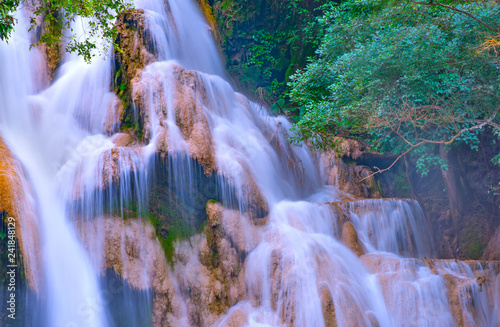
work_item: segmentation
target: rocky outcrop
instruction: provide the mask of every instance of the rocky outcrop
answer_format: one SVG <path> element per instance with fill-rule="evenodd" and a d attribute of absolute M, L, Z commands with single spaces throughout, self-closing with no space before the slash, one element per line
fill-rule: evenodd
<path fill-rule="evenodd" d="M 21 208 L 19 201 L 23 192 L 20 174 L 18 170 L 18 165 L 9 149 L 0 137 L 0 155 L 2 159 L 0 162 L 0 211 L 6 212 L 12 214 L 18 214 Z"/>
<path fill-rule="evenodd" d="M 150 64 L 141 75 L 141 80 L 133 85 L 132 95 L 135 106 L 143 124 L 143 140 L 148 141 L 155 139 L 156 151 L 163 159 L 169 155 L 178 156 L 186 154 L 202 166 L 206 176 L 210 176 L 215 172 L 226 177 L 226 181 L 236 189 L 237 196 L 242 203 L 246 203 L 247 207 L 256 214 L 260 211 L 268 210 L 266 202 L 250 172 L 250 168 L 243 159 L 238 162 L 242 167 L 238 176 L 233 176 L 234 172 L 225 170 L 216 159 L 216 145 L 211 132 L 210 127 L 216 117 L 218 111 L 222 110 L 214 100 L 208 97 L 208 89 L 213 87 L 207 77 L 195 71 L 189 71 L 174 63 L 161 63 Z"/>
<path fill-rule="evenodd" d="M 254 223 L 249 217 L 240 217 L 239 212 L 225 208 L 216 202 L 209 202 L 206 209 L 208 217 L 207 223 L 202 233 L 184 241 L 174 243 L 175 248 L 172 271 L 166 261 L 164 250 L 158 241 L 155 230 L 152 225 L 139 219 L 126 219 L 110 216 L 95 218 L 90 221 L 78 221 L 78 230 L 85 245 L 92 257 L 103 258 L 100 271 L 104 275 L 107 269 L 111 269 L 125 279 L 129 285 L 135 289 L 152 291 L 153 295 L 153 318 L 154 326 L 211 326 L 234 305 L 246 298 L 246 289 L 244 264 L 246 256 L 259 241 L 258 222 Z"/>
<path fill-rule="evenodd" d="M 196 236 L 176 247 L 174 271 L 181 290 L 189 290 L 189 298 L 187 302 L 188 319 L 191 325 L 202 326 L 212 326 L 221 315 L 225 313 L 236 304 L 246 298 L 245 270 L 244 269 L 246 256 L 258 242 L 259 234 L 258 229 L 249 217 L 241 217 L 238 211 L 228 209 L 217 203 L 210 201 L 207 205 L 207 213 L 208 219 L 202 235 Z M 242 321 L 240 315 L 236 316 L 229 320 Z"/>
<path fill-rule="evenodd" d="M 125 280 L 133 288 L 141 290 L 149 290 L 153 292 L 153 323 L 154 327 L 169 326 L 177 326 L 186 325 L 183 321 L 183 299 L 178 293 L 177 286 L 169 270 L 162 247 L 157 240 L 154 229 L 150 224 L 136 219 L 123 220 L 122 218 L 109 216 L 95 219 L 91 221 L 79 222 L 78 230 L 85 245 L 93 256 L 104 259 L 101 265 L 101 272 L 104 276 L 106 269 L 112 269 Z M 103 238 L 99 239 L 100 234 Z"/>
<path fill-rule="evenodd" d="M 203 166 L 206 174 L 210 174 L 215 170 L 214 147 L 208 124 L 206 109 L 208 103 L 205 83 L 196 71 L 187 71 L 177 64 L 172 64 L 165 68 L 163 62 L 156 67 L 149 67 L 141 76 L 141 80 L 133 84 L 132 97 L 144 127 L 144 140 L 149 141 L 152 137 L 151 133 L 154 127 L 152 119 L 159 120 L 160 128 L 160 136 L 157 143 L 157 151 L 165 155 L 168 150 L 169 143 L 168 126 L 164 121 L 170 118 L 168 107 L 176 108 L 170 114 L 175 115 L 175 124 L 179 128 L 181 136 L 187 143 L 190 156 L 200 162 Z M 168 101 L 173 98 L 173 104 Z M 150 117 L 152 112 L 156 117 Z"/>
<path fill-rule="evenodd" d="M 358 165 L 355 160 L 359 159 L 367 149 L 359 142 L 354 140 L 337 138 L 337 145 L 334 150 L 321 152 L 319 156 L 320 160 L 320 166 L 326 183 L 334 186 L 359 198 L 381 198 L 380 190 L 373 175 L 373 171 L 368 167 L 363 165 Z"/>
<path fill-rule="evenodd" d="M 233 171 L 226 171 L 216 159 L 216 145 L 210 130 L 216 115 L 222 110 L 230 110 L 219 103 L 212 93 L 221 91 L 214 89 L 212 78 L 198 72 L 186 70 L 177 64 L 170 62 L 158 62 L 152 28 L 153 21 L 149 19 L 144 11 L 138 9 L 124 12 L 119 15 L 116 23 L 118 34 L 116 41 L 121 48 L 115 52 L 116 65 L 115 91 L 124 102 L 121 124 L 121 130 L 134 135 L 140 142 L 147 143 L 155 141 L 156 153 L 165 159 L 169 156 L 179 157 L 186 155 L 202 166 L 206 176 L 216 173 L 225 177 L 224 182 L 230 184 L 243 208 L 258 216 L 264 216 L 268 208 L 265 200 L 251 174 L 250 169 L 242 159 L 239 163 L 242 167 L 236 177 Z M 248 101 L 241 101 L 252 116 Z"/>
<path fill-rule="evenodd" d="M 483 314 L 494 309 L 488 305 L 493 305 L 500 300 L 500 294 L 497 289 L 500 276 L 500 262 L 442 260 L 438 259 L 407 259 L 401 260 L 395 257 L 372 253 L 361 256 L 361 260 L 371 273 L 377 274 L 389 311 L 394 310 L 391 306 L 403 307 L 406 303 L 394 302 L 390 298 L 400 299 L 397 292 L 405 290 L 405 300 L 412 306 L 412 295 L 431 301 L 437 300 L 432 290 L 413 286 L 420 284 L 427 287 L 432 283 L 435 290 L 439 290 L 439 295 L 446 295 L 446 301 L 433 303 L 427 310 L 431 313 L 442 318 L 446 310 L 440 306 L 444 305 L 448 307 L 449 313 L 456 326 L 465 326 L 488 325 L 488 318 Z M 412 312 L 412 318 L 417 319 L 412 321 L 418 321 L 419 312 Z M 406 312 L 404 318 L 409 319 L 408 312 Z"/>
<path fill-rule="evenodd" d="M 115 50 L 115 77 L 113 82 L 113 86 L 116 94 L 123 102 L 119 118 L 122 130 L 131 129 L 137 133 L 141 131 L 136 129 L 142 125 L 142 121 L 138 121 L 139 126 L 133 126 L 139 117 L 136 116 L 132 105 L 133 101 L 131 93 L 134 84 L 140 80 L 143 69 L 150 63 L 157 61 L 154 38 L 149 25 L 150 23 L 144 10 L 142 9 L 131 9 L 121 12 L 118 16 L 115 25 L 117 32 L 117 36 L 115 41 L 118 46 Z"/>
<path fill-rule="evenodd" d="M 320 297 L 322 306 L 322 310 L 325 326 L 326 327 L 337 327 L 337 321 L 335 311 L 335 307 L 331 292 L 328 287 L 322 287 L 320 290 Z"/>
<path fill-rule="evenodd" d="M 5 218 L 12 216 L 15 220 L 14 224 L 16 233 L 17 242 L 22 253 L 28 284 L 33 291 L 38 292 L 41 286 L 40 263 L 39 259 L 35 252 L 40 248 L 40 243 L 39 238 L 33 205 L 29 198 L 30 186 L 25 176 L 22 168 L 20 164 L 11 152 L 1 137 L 0 139 L 0 213 L 6 213 Z"/>
<path fill-rule="evenodd" d="M 117 37 L 115 41 L 119 48 L 115 52 L 115 67 L 117 74 L 115 84 L 119 86 L 122 82 L 128 87 L 134 84 L 133 80 L 139 78 L 143 68 L 152 62 L 156 61 L 154 40 L 151 32 L 148 26 L 149 22 L 143 9 L 131 9 L 120 13 L 117 18 L 115 25 L 117 29 Z"/>
<path fill-rule="evenodd" d="M 498 227 L 493 235 L 490 239 L 483 253 L 483 255 L 482 259 L 485 260 L 500 260 L 500 227 Z"/>
<path fill-rule="evenodd" d="M 365 254 L 365 252 L 358 238 L 357 232 L 356 230 L 350 221 L 348 221 L 343 224 L 342 233 L 342 241 L 344 244 L 346 246 L 351 250 L 357 255 L 360 256 L 364 254 Z"/>

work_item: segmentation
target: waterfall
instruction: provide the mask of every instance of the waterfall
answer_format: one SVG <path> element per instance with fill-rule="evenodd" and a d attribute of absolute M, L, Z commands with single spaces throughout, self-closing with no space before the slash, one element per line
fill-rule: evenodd
<path fill-rule="evenodd" d="M 129 37 L 133 47 L 140 47 L 136 60 L 148 59 L 144 66 L 126 73 L 117 57 L 96 58 L 89 64 L 76 55 L 65 53 L 50 85 L 44 77 L 45 61 L 39 48 L 29 50 L 32 36 L 27 30 L 27 18 L 20 10 L 16 29 L 8 43 L 0 42 L 0 135 L 22 168 L 23 184 L 29 208 L 16 213 L 20 221 L 34 221 L 34 236 L 26 235 L 26 264 L 31 267 L 30 286 L 35 290 L 40 319 L 26 325 L 55 326 L 439 326 L 497 326 L 500 321 L 499 265 L 495 263 L 466 262 L 432 259 L 435 255 L 428 223 L 417 201 L 396 199 L 359 199 L 338 189 L 337 185 L 325 185 L 324 167 L 318 163 L 318 156 L 305 145 L 290 145 L 291 125 L 287 118 L 270 116 L 268 111 L 234 90 L 224 71 L 217 46 L 201 13 L 192 0 L 135 0 L 136 15 L 145 23 L 132 33 L 147 32 L 148 42 L 141 42 L 139 33 Z M 130 73 L 128 100 L 112 92 L 117 75 Z M 185 227 L 192 233 L 168 245 L 166 240 Z M 125 113 L 130 113 L 131 127 L 119 126 Z M 32 240 L 39 238 L 38 249 Z"/>

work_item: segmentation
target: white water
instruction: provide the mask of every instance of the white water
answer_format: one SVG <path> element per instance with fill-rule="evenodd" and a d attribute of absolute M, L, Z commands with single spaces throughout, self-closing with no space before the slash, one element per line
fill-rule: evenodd
<path fill-rule="evenodd" d="M 120 208 L 129 199 L 137 199 L 140 213 L 148 187 L 147 170 L 159 141 L 168 144 L 175 183 L 190 183 L 192 167 L 175 161 L 175 156 L 192 155 L 193 143 L 184 137 L 176 119 L 177 81 L 178 67 L 193 70 L 196 83 L 191 94 L 196 101 L 199 121 L 207 124 L 202 131 L 213 147 L 216 171 L 221 182 L 229 181 L 234 189 L 239 210 L 243 212 L 252 207 L 258 192 L 269 210 L 268 219 L 259 243 L 248 240 L 249 254 L 244 263 L 247 298 L 221 317 L 216 325 L 222 326 L 234 310 L 246 312 L 246 326 L 325 326 L 322 308 L 325 295 L 334 303 L 337 326 L 455 326 L 447 301 L 444 274 L 451 274 L 470 282 L 474 301 L 474 314 L 468 306 L 463 307 L 466 320 L 479 326 L 495 326 L 499 320 L 499 299 L 480 293 L 472 271 L 462 262 L 455 266 L 445 263 L 434 272 L 421 261 L 410 259 L 433 255 L 429 229 L 417 203 L 398 200 L 367 200 L 348 203 L 345 209 L 367 253 L 360 259 L 339 240 L 343 221 L 326 202 L 343 201 L 342 194 L 332 187 L 322 187 L 314 157 L 306 147 L 291 147 L 286 140 L 290 123 L 281 117 L 275 118 L 233 90 L 226 80 L 217 49 L 206 24 L 192 1 L 172 0 L 166 2 L 158 0 L 137 0 L 136 7 L 146 9 L 160 61 L 151 64 L 143 71 L 140 92 L 149 111 L 149 144 L 137 148 L 115 147 L 108 125 L 109 109 L 116 96 L 109 91 L 112 73 L 111 60 L 96 59 L 90 66 L 74 55 L 66 55 L 51 86 L 36 85 L 36 68 L 43 63 L 37 50 L 28 51 L 29 43 L 23 16 L 9 44 L 0 43 L 0 133 L 26 170 L 36 198 L 44 283 L 43 292 L 49 311 L 44 326 L 106 326 L 110 324 L 106 304 L 100 301 L 99 274 L 105 261 L 100 231 L 87 237 L 88 251 L 84 248 L 72 222 L 77 219 L 85 221 L 108 212 L 105 206 L 118 199 Z M 102 182 L 110 185 L 114 177 L 110 158 L 117 156 L 118 189 L 111 189 L 109 194 L 101 191 Z M 149 95 L 159 86 L 165 96 L 165 103 L 158 103 Z M 141 277 L 147 286 L 148 271 L 143 271 Z M 181 315 L 189 315 L 184 306 Z M 81 202 L 74 202 L 81 195 Z"/>
<path fill-rule="evenodd" d="M 0 54 L 2 69 L 1 79 L 0 122 L 1 135 L 19 159 L 26 170 L 36 198 L 38 231 L 42 243 L 39 254 L 42 258 L 43 278 L 45 285 L 42 289 L 49 310 L 46 325 L 51 326 L 80 326 L 84 325 L 105 326 L 106 322 L 102 308 L 94 306 L 98 292 L 97 275 L 76 235 L 75 230 L 66 216 L 64 199 L 59 192 L 57 173 L 58 166 L 66 155 L 66 147 L 70 147 L 81 135 L 73 122 L 73 117 L 66 115 L 71 108 L 71 104 L 62 102 L 60 98 L 68 92 L 58 92 L 57 84 L 38 95 L 34 95 L 36 89 L 41 86 L 32 84 L 35 66 L 42 64 L 37 51 L 29 51 L 30 41 L 26 32 L 25 18 L 20 14 L 18 24 L 9 44 L 0 43 Z"/>

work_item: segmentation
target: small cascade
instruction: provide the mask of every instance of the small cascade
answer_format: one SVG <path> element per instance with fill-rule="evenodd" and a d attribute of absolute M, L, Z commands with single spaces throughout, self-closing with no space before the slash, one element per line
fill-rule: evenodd
<path fill-rule="evenodd" d="M 5 73 L 0 76 L 0 143 L 0 153 L 9 150 L 17 172 L 21 210 L 11 212 L 22 223 L 19 232 L 31 289 L 39 295 L 35 300 L 41 326 L 383 326 L 497 326 L 500 322 L 500 265 L 496 262 L 436 260 L 429 225 L 417 201 L 379 198 L 373 183 L 352 188 L 357 176 L 368 177 L 367 168 L 351 168 L 345 175 L 334 154 L 318 156 L 305 145 L 290 145 L 291 125 L 284 117 L 271 117 L 267 110 L 249 100 L 228 84 L 211 31 L 192 0 L 135 0 L 136 9 L 120 14 L 117 20 L 118 40 L 123 51 L 103 60 L 97 58 L 89 65 L 76 55 L 65 54 L 51 84 L 45 85 L 32 67 L 45 65 L 37 48 L 29 52 L 29 34 L 21 11 L 11 43 L 0 42 L 0 63 Z"/>
<path fill-rule="evenodd" d="M 369 252 L 378 251 L 383 251 L 393 253 L 407 257 L 433 257 L 433 248 L 428 225 L 423 212 L 418 203 L 410 200 L 393 200 L 365 200 L 353 201 L 348 203 L 348 210 L 354 226 L 363 244 Z"/>

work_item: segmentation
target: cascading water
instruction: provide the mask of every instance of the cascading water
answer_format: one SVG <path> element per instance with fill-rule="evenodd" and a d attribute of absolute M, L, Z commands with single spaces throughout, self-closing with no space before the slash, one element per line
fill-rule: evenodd
<path fill-rule="evenodd" d="M 42 80 L 35 68 L 45 64 L 38 50 L 29 51 L 30 38 L 21 14 L 10 44 L 0 43 L 0 135 L 23 166 L 33 195 L 42 272 L 34 277 L 41 286 L 37 298 L 41 311 L 48 310 L 34 325 L 49 326 L 211 326 L 499 326 L 500 308 L 498 267 L 426 259 L 434 255 L 428 225 L 417 202 L 402 200 L 357 200 L 332 186 L 323 186 L 315 156 L 305 146 L 297 147 L 288 144 L 290 124 L 284 117 L 273 117 L 238 93 L 226 81 L 219 55 L 208 27 L 192 0 L 136 0 L 135 7 L 144 9 L 145 29 L 151 38 L 152 60 L 144 67 L 139 67 L 129 85 L 135 124 L 142 124 L 143 139 L 126 134 L 138 132 L 120 128 L 119 99 L 110 89 L 114 70 L 112 58 L 85 63 L 80 57 L 66 54 L 50 87 L 36 81 Z M 179 218 L 189 225 L 197 224 L 209 196 L 220 202 L 209 201 L 206 208 L 208 219 L 204 232 L 176 245 L 169 268 L 157 237 L 165 237 L 158 221 L 152 225 L 136 217 L 152 212 L 150 191 L 165 174 L 169 190 L 154 197 L 171 197 L 169 211 L 179 207 Z M 476 277 L 490 274 L 483 286 Z"/>
<path fill-rule="evenodd" d="M 72 145 L 71 141 L 80 136 L 77 129 L 70 132 L 75 126 L 71 123 L 74 118 L 66 114 L 51 95 L 59 89 L 56 82 L 54 87 L 34 96 L 36 87 L 32 82 L 34 73 L 32 65 L 40 62 L 36 57 L 40 55 L 35 51 L 29 52 L 30 41 L 27 36 L 25 23 L 26 18 L 19 15 L 19 24 L 10 44 L 1 43 L 2 70 L 2 90 L 0 114 L 2 136 L 23 165 L 34 191 L 37 208 L 36 221 L 42 245 L 39 250 L 43 269 L 42 279 L 47 283 L 43 289 L 44 297 L 40 296 L 46 303 L 48 310 L 45 324 L 53 326 L 82 325 L 87 321 L 96 326 L 106 326 L 102 308 L 88 314 L 84 313 L 85 306 L 95 302 L 98 292 L 97 276 L 84 249 L 78 240 L 76 233 L 65 213 L 65 203 L 59 191 L 56 166 L 65 155 L 65 147 Z M 34 110 L 39 110 L 36 118 L 33 114 Z"/>

